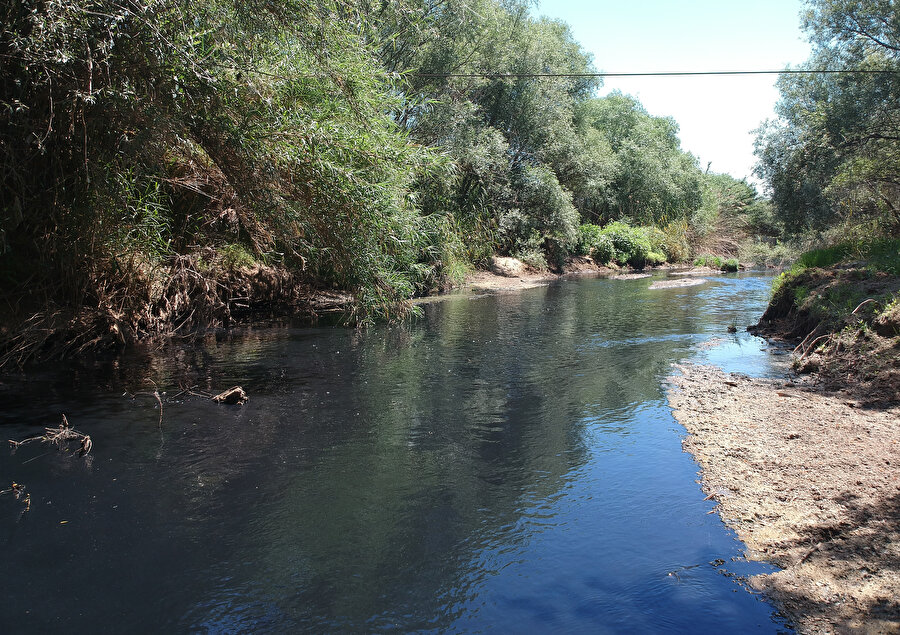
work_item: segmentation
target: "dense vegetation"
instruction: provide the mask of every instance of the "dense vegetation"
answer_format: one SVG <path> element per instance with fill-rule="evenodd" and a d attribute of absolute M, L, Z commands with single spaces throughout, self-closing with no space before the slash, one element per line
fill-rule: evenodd
<path fill-rule="evenodd" d="M 692 258 L 692 244 L 733 225 L 742 237 L 776 232 L 767 205 L 746 182 L 701 172 L 694 157 L 680 149 L 675 121 L 649 115 L 634 98 L 616 93 L 599 99 L 591 60 L 563 23 L 534 16 L 526 0 L 403 0 L 383 4 L 361 0 L 294 0 L 276 3 L 253 0 L 78 0 L 8 0 L 0 9 L 0 291 L 8 301 L 0 310 L 5 350 L 35 350 L 47 336 L 69 329 L 69 351 L 112 339 L 123 343 L 149 334 L 223 323 L 246 304 L 294 302 L 318 288 L 348 292 L 353 320 L 404 315 L 408 298 L 459 280 L 469 266 L 484 265 L 494 253 L 515 255 L 535 266 L 559 267 L 575 253 L 635 266 Z"/>
<path fill-rule="evenodd" d="M 771 188 L 772 217 L 792 234 L 804 236 L 815 248 L 801 255 L 791 269 L 776 278 L 772 301 L 760 324 L 762 332 L 798 338 L 797 363 L 800 370 L 817 370 L 825 384 L 839 389 L 856 384 L 869 401 L 900 399 L 896 352 L 900 344 L 900 158 L 900 13 L 892 0 L 812 0 L 805 15 L 805 26 L 815 50 L 802 69 L 841 71 L 836 73 L 784 74 L 780 79 L 779 119 L 761 127 L 757 141 L 758 171 Z"/>
<path fill-rule="evenodd" d="M 801 68 L 808 70 L 838 70 L 847 72 L 781 75 L 780 82 L 781 99 L 776 110 L 780 118 L 763 126 L 757 139 L 760 175 L 769 183 L 776 217 L 792 232 L 815 231 L 826 233 L 826 238 L 846 238 L 848 233 L 863 237 L 872 235 L 895 236 L 900 232 L 900 13 L 892 0 L 813 0 L 805 14 L 804 25 L 815 48 L 811 57 Z"/>

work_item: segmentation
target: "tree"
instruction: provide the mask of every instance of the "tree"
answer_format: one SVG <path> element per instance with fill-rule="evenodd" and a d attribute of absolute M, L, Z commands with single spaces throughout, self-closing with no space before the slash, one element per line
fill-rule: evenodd
<path fill-rule="evenodd" d="M 776 211 L 790 229 L 823 228 L 837 222 L 875 220 L 886 232 L 900 232 L 900 161 L 896 158 L 900 152 L 900 13 L 891 0 L 814 0 L 804 15 L 804 26 L 814 46 L 814 53 L 802 68 L 813 71 L 824 69 L 845 70 L 845 74 L 785 74 L 778 80 L 782 98 L 777 107 L 779 122 L 770 122 L 760 129 L 757 140 L 758 174 L 769 183 Z"/>

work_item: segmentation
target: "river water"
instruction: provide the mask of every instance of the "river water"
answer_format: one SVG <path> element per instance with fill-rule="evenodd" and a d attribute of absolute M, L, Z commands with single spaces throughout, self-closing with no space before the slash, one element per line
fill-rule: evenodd
<path fill-rule="evenodd" d="M 678 632 L 783 632 L 788 630 L 765 599 L 748 591 L 741 577 L 770 569 L 742 561 L 743 546 L 721 522 L 697 482 L 697 466 L 679 445 L 685 431 L 673 420 L 662 384 L 674 361 L 710 362 L 751 374 L 778 373 L 763 342 L 743 332 L 765 308 L 771 277 L 745 274 L 714 277 L 702 286 L 650 291 L 649 280 L 580 279 L 511 294 L 450 298 L 425 306 L 425 316 L 411 325 L 378 327 L 365 332 L 334 328 L 255 328 L 211 338 L 203 345 L 46 367 L 0 382 L 0 435 L 14 440 L 34 435 L 65 413 L 73 426 L 93 437 L 93 452 L 83 459 L 37 443 L 0 452 L 0 490 L 15 480 L 32 496 L 28 513 L 11 495 L 0 497 L 0 632 L 38 632 L 434 632 L 563 633 Z M 240 383 L 251 396 L 246 406 L 225 406 L 179 392 L 184 386 L 212 392 Z M 716 348 L 697 346 L 716 337 L 724 339 Z M 164 393 L 162 417 L 152 391 Z"/>

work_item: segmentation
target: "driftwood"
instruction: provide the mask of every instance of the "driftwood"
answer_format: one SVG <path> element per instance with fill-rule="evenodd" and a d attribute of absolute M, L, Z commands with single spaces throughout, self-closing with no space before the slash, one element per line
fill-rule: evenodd
<path fill-rule="evenodd" d="M 14 482 L 12 482 L 10 489 L 0 490 L 0 496 L 8 494 L 12 494 L 16 500 L 22 501 L 23 507 L 20 516 L 29 511 L 31 506 L 31 498 L 29 493 L 25 493 L 25 486 Z"/>
<path fill-rule="evenodd" d="M 250 399 L 241 386 L 235 386 L 219 394 L 212 397 L 212 401 L 229 405 L 241 405 L 247 402 Z"/>
<path fill-rule="evenodd" d="M 55 428 L 46 427 L 43 435 L 27 438 L 21 441 L 9 440 L 10 444 L 14 450 L 23 445 L 34 442 L 50 443 L 56 445 L 58 449 L 65 451 L 69 449 L 71 443 L 74 442 L 80 443 L 77 452 L 79 456 L 85 456 L 91 452 L 92 448 L 92 440 L 89 436 L 71 427 L 64 413 L 61 424 Z"/>
<path fill-rule="evenodd" d="M 197 389 L 197 385 L 182 390 L 172 398 L 175 399 L 185 394 L 210 400 L 227 405 L 242 405 L 249 401 L 249 397 L 241 386 L 235 386 L 217 394 L 202 391 Z"/>

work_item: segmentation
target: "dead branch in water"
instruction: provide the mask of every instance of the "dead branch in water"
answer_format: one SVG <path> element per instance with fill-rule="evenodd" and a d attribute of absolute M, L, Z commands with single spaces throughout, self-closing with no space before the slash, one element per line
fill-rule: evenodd
<path fill-rule="evenodd" d="M 23 507 L 20 513 L 20 517 L 30 510 L 31 504 L 31 498 L 29 493 L 25 493 L 25 486 L 14 482 L 12 482 L 10 489 L 0 490 L 0 496 L 7 494 L 12 494 L 17 501 L 22 500 Z"/>
<path fill-rule="evenodd" d="M 77 451 L 79 456 L 85 456 L 89 454 L 92 448 L 92 440 L 89 436 L 71 427 L 64 413 L 61 424 L 56 428 L 47 427 L 43 435 L 27 438 L 20 441 L 8 440 L 14 451 L 23 445 L 34 442 L 39 442 L 52 444 L 56 445 L 59 450 L 63 451 L 67 450 L 71 442 L 78 442 L 80 445 Z"/>

